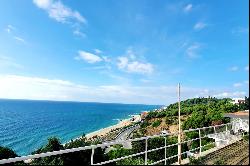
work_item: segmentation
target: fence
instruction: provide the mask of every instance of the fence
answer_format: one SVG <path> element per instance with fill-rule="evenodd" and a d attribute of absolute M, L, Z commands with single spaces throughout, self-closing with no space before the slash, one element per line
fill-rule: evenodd
<path fill-rule="evenodd" d="M 90 162 L 91 160 L 91 165 L 102 165 L 114 162 L 121 161 L 121 160 L 137 156 L 141 156 L 144 155 L 144 164 L 147 165 L 152 165 L 156 164 L 161 163 L 167 164 L 167 161 L 174 158 L 178 157 L 178 154 L 170 156 L 167 155 L 167 149 L 174 146 L 178 146 L 179 144 L 180 143 L 176 143 L 169 145 L 167 145 L 167 137 L 176 136 L 178 135 L 178 131 L 174 133 L 170 133 L 144 137 L 125 140 L 119 140 L 117 141 L 88 146 L 76 148 L 68 149 L 57 151 L 43 153 L 12 158 L 0 160 L 0 164 L 12 163 L 15 162 L 22 161 L 30 159 L 35 159 L 45 157 L 52 156 L 69 153 L 82 151 L 85 150 L 91 150 Z M 98 148 L 105 148 L 118 144 L 122 144 L 127 142 L 131 142 L 142 141 L 144 140 L 145 142 L 145 150 L 141 152 L 129 155 L 114 159 L 100 162 L 95 164 L 94 159 L 95 149 Z M 206 127 L 194 129 L 185 130 L 181 132 L 181 135 L 184 136 L 188 133 L 190 132 L 194 132 L 198 133 L 198 137 L 193 139 L 183 141 L 182 140 L 180 144 L 190 143 L 195 141 L 199 143 L 199 147 L 194 148 L 183 152 L 181 154 L 182 156 L 190 154 L 190 152 L 195 151 L 201 154 L 202 150 L 204 150 L 204 147 L 214 144 L 214 142 L 208 144 L 202 145 L 202 139 L 207 138 L 209 134 L 221 133 L 226 132 L 232 128 L 232 123 L 228 123 L 226 124 Z M 148 153 L 153 152 L 164 149 L 164 159 L 159 160 L 152 163 L 148 163 Z M 158 137 L 163 137 L 165 140 L 165 145 L 163 146 L 152 149 L 148 149 L 148 140 L 151 139 L 156 138 Z"/>

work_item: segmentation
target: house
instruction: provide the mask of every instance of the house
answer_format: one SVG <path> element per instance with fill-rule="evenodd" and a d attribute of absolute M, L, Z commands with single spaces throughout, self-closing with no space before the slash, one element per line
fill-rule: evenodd
<path fill-rule="evenodd" d="M 232 129 L 233 133 L 238 133 L 240 131 L 249 132 L 249 110 L 244 110 L 246 111 L 241 111 L 233 113 L 228 113 L 224 114 L 224 117 L 228 117 L 230 118 L 230 122 L 232 122 Z"/>
<path fill-rule="evenodd" d="M 242 132 L 249 132 L 249 111 L 247 110 L 245 111 L 241 111 L 233 113 L 225 113 L 224 116 L 230 118 L 230 121 L 232 125 L 231 129 L 224 132 L 216 133 L 212 134 L 208 134 L 208 138 L 211 138 L 215 140 L 215 143 L 216 147 L 219 147 L 223 145 L 227 145 L 229 142 L 234 141 L 240 139 Z"/>
<path fill-rule="evenodd" d="M 146 116 L 147 116 L 148 112 L 144 111 L 146 112 L 142 112 L 141 115 L 141 119 L 142 121 L 145 120 Z"/>
<path fill-rule="evenodd" d="M 231 103 L 235 104 L 239 104 L 238 105 L 242 103 L 245 103 L 245 99 L 243 98 L 233 98 Z"/>

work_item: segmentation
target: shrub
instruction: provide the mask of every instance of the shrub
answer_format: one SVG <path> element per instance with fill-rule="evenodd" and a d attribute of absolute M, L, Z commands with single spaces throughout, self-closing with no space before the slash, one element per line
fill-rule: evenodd
<path fill-rule="evenodd" d="M 154 127 L 158 127 L 161 123 L 163 121 L 159 120 L 157 120 L 153 122 L 152 125 Z"/>
<path fill-rule="evenodd" d="M 143 121 L 143 123 L 141 124 L 141 128 L 145 128 L 151 124 L 147 121 L 149 120 L 147 120 Z"/>
<path fill-rule="evenodd" d="M 12 150 L 6 147 L 1 147 L 0 145 L 0 160 L 3 159 L 12 158 L 17 157 L 17 154 Z"/>
<path fill-rule="evenodd" d="M 189 157 L 189 165 L 202 165 L 202 158 L 198 157 L 200 158 L 196 159 L 193 157 Z"/>

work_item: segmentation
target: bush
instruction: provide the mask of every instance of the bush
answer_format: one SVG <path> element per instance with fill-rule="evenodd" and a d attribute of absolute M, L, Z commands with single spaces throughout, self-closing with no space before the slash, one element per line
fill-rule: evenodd
<path fill-rule="evenodd" d="M 209 145 L 202 147 L 202 151 L 205 151 L 211 149 L 215 147 L 215 144 L 209 144 Z"/>
<path fill-rule="evenodd" d="M 163 121 L 159 120 L 157 120 L 153 122 L 152 125 L 154 127 L 158 127 L 161 123 Z"/>
<path fill-rule="evenodd" d="M 6 159 L 11 158 L 18 157 L 18 156 L 14 151 L 7 147 L 4 147 L 0 146 L 0 160 L 2 159 Z M 7 164 L 4 165 L 28 165 L 26 164 L 22 161 L 19 162 L 18 162 Z"/>
<path fill-rule="evenodd" d="M 0 160 L 3 159 L 5 159 L 17 157 L 17 154 L 12 150 L 6 147 L 1 147 L 0 145 Z"/>
<path fill-rule="evenodd" d="M 147 121 L 149 120 L 147 120 L 143 121 L 143 123 L 141 124 L 141 128 L 145 128 L 151 124 Z"/>
<path fill-rule="evenodd" d="M 173 119 L 169 117 L 166 116 L 165 118 L 165 122 L 168 126 L 169 125 L 173 123 Z"/>
<path fill-rule="evenodd" d="M 166 116 L 166 112 L 164 111 L 160 111 L 162 112 L 158 112 L 156 115 L 156 118 L 162 118 Z"/>
<path fill-rule="evenodd" d="M 243 136 L 243 140 L 248 141 L 249 141 L 249 134 Z"/>
<path fill-rule="evenodd" d="M 197 159 L 196 159 L 193 157 L 189 157 L 189 165 L 202 165 L 202 158 L 200 157 Z"/>

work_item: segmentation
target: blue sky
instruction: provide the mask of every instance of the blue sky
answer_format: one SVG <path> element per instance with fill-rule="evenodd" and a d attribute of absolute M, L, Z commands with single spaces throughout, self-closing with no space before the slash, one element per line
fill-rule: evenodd
<path fill-rule="evenodd" d="M 132 103 L 159 104 L 168 104 L 176 101 L 176 95 L 177 83 L 180 82 L 182 99 L 196 97 L 214 96 L 219 97 L 243 97 L 249 95 L 249 15 L 249 0 L 220 0 L 216 1 L 206 0 L 190 0 L 184 1 L 178 0 L 161 0 L 157 1 L 141 0 L 125 0 L 121 1 L 111 0 L 104 1 L 36 0 L 25 1 L 13 0 L 1 0 L 0 5 L 0 98 L 11 98 L 34 99 L 84 101 Z"/>

